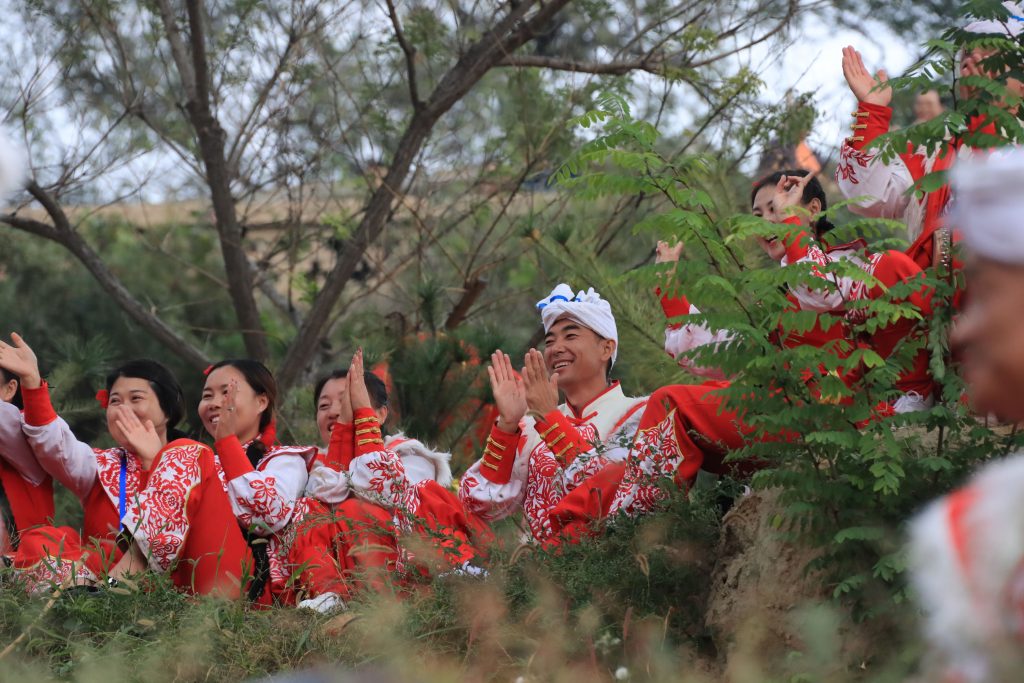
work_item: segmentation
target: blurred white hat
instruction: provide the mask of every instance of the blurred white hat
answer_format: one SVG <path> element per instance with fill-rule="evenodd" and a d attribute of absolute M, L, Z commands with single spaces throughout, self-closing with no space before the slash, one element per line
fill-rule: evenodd
<path fill-rule="evenodd" d="M 953 202 L 950 218 L 953 226 L 961 231 L 967 248 L 974 253 L 999 262 L 1024 265 L 1024 148 L 1012 147 L 960 160 L 951 171 Z"/>
<path fill-rule="evenodd" d="M 1019 36 L 1024 30 L 1024 9 L 1019 2 L 1002 2 L 1003 7 L 1008 11 L 1010 16 L 1005 19 L 995 19 L 973 20 L 964 27 L 964 31 L 971 33 L 984 34 L 1003 34 L 1011 38 Z"/>

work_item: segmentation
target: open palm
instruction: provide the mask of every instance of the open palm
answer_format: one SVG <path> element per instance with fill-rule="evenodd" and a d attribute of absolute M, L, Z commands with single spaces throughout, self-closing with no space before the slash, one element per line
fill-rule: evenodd
<path fill-rule="evenodd" d="M 851 90 L 859 101 L 880 106 L 889 106 L 892 100 L 892 88 L 888 86 L 888 76 L 885 70 L 880 70 L 874 75 L 868 71 L 859 52 L 849 45 L 843 49 L 842 67 L 845 78 Z M 885 87 L 877 87 L 881 85 Z"/>

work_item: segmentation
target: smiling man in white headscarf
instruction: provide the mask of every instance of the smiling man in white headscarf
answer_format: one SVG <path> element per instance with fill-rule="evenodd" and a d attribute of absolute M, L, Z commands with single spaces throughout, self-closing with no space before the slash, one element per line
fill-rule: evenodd
<path fill-rule="evenodd" d="M 1024 634 L 1024 454 L 1019 453 L 983 468 L 967 486 L 933 503 L 911 526 L 911 570 L 918 596 L 924 608 L 927 635 L 932 645 L 930 661 L 945 677 L 940 680 L 977 683 L 1020 680 L 1024 665 L 1024 651 L 1020 647 Z M 957 197 L 953 217 L 962 228 L 969 259 L 966 269 L 971 281 L 971 295 L 954 331 L 953 342 L 962 350 L 972 401 L 981 412 L 993 412 L 1014 423 L 1024 420 L 1024 273 L 1024 149 L 994 153 L 986 159 L 971 159 L 953 170 L 953 187 Z"/>
<path fill-rule="evenodd" d="M 514 370 L 509 356 L 499 351 L 493 353 L 488 372 L 499 416 L 491 431 L 482 456 L 462 478 L 459 496 L 468 510 L 491 522 L 522 510 L 535 540 L 546 541 L 555 535 L 550 516 L 565 497 L 610 464 L 620 463 L 626 459 L 647 398 L 628 398 L 610 374 L 618 353 L 618 332 L 610 304 L 593 289 L 576 292 L 562 283 L 537 304 L 545 333 L 544 353 L 531 348 L 519 373 Z M 566 399 L 560 405 L 559 393 Z M 611 480 L 612 491 L 618 480 Z"/>

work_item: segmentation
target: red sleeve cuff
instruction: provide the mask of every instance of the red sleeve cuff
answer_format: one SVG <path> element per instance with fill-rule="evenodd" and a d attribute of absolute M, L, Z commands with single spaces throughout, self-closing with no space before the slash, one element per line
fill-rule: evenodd
<path fill-rule="evenodd" d="M 863 150 L 868 144 L 881 135 L 889 131 L 892 115 L 891 107 L 860 102 L 857 111 L 853 114 L 852 135 L 846 139 L 847 144 L 857 150 Z"/>
<path fill-rule="evenodd" d="M 580 453 L 590 449 L 588 445 L 562 412 L 554 410 L 544 416 L 544 419 L 537 422 L 536 429 L 541 437 L 557 459 L 564 465 L 569 465 Z"/>
<path fill-rule="evenodd" d="M 655 294 L 659 296 L 661 306 L 667 319 L 670 319 L 690 314 L 690 303 L 686 297 L 680 293 L 675 296 L 671 296 L 663 291 L 658 286 L 655 290 Z"/>
<path fill-rule="evenodd" d="M 240 441 L 235 434 L 215 441 L 214 449 L 222 465 L 227 482 L 245 474 L 255 471 Z"/>
<path fill-rule="evenodd" d="M 519 442 L 522 436 L 520 432 L 511 433 L 501 430 L 495 424 L 491 430 L 486 442 L 480 470 L 484 477 L 493 483 L 500 485 L 510 482 Z"/>
<path fill-rule="evenodd" d="M 347 471 L 355 455 L 354 447 L 355 439 L 355 427 L 350 423 L 338 423 L 333 426 L 324 463 L 329 467 L 341 472 Z"/>
<path fill-rule="evenodd" d="M 34 426 L 45 426 L 56 420 L 58 416 L 53 408 L 47 383 L 43 381 L 40 387 L 33 389 L 22 387 L 25 423 Z"/>
<path fill-rule="evenodd" d="M 785 256 L 789 264 L 795 263 L 806 256 L 812 243 L 809 233 L 803 230 L 793 230 L 785 235 L 783 239 L 786 247 Z M 800 226 L 799 218 L 794 216 L 786 219 L 784 223 L 790 225 Z M 796 221 L 792 223 L 789 221 Z"/>
<path fill-rule="evenodd" d="M 354 436 L 354 457 L 383 450 L 383 441 L 379 421 L 371 407 L 354 410 L 353 418 Z"/>

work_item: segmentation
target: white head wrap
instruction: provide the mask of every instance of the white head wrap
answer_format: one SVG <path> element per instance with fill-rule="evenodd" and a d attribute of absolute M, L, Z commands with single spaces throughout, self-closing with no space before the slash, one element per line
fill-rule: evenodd
<path fill-rule="evenodd" d="M 965 243 L 972 252 L 1003 263 L 1024 265 L 1024 148 L 1014 147 L 995 151 L 987 155 L 980 155 L 959 161 L 951 171 L 953 202 L 951 213 L 951 224 L 962 232 Z"/>
<path fill-rule="evenodd" d="M 15 146 L 4 131 L 0 128 L 0 201 L 2 201 L 9 195 L 20 188 L 25 179 L 25 157 L 21 149 Z"/>
<path fill-rule="evenodd" d="M 611 361 L 612 367 L 617 359 L 618 343 L 617 326 L 609 303 L 600 296 L 592 287 L 585 291 L 580 291 L 575 294 L 569 285 L 562 283 L 555 287 L 549 295 L 537 303 L 537 307 L 540 311 L 545 334 L 558 319 L 566 317 L 593 331 L 602 338 L 614 340 L 616 344 Z"/>
<path fill-rule="evenodd" d="M 1009 12 L 1010 16 L 1005 19 L 990 19 L 970 21 L 964 28 L 965 32 L 980 34 L 1002 34 L 1010 38 L 1014 38 L 1024 32 L 1024 10 L 1018 2 L 1002 2 L 1003 7 Z"/>

